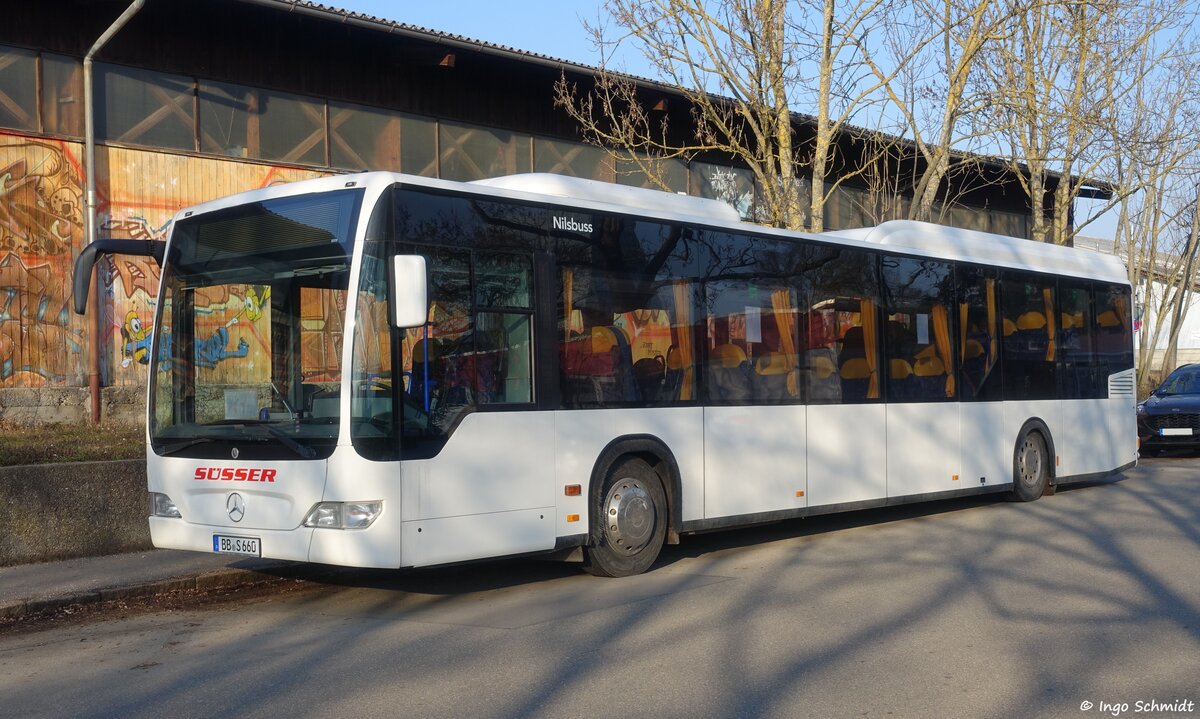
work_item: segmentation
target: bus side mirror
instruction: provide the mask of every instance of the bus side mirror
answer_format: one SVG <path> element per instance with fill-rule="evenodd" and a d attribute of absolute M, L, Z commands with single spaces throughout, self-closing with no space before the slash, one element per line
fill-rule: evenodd
<path fill-rule="evenodd" d="M 389 281 L 393 300 L 392 309 L 392 325 L 398 328 L 412 328 L 424 325 L 428 317 L 428 301 L 427 274 L 425 257 L 417 255 L 398 255 L 393 257 Z"/>
<path fill-rule="evenodd" d="M 104 238 L 95 240 L 84 248 L 76 259 L 73 277 L 73 308 L 76 313 L 81 315 L 85 314 L 89 287 L 94 266 L 105 254 L 120 254 L 149 257 L 154 259 L 160 268 L 163 264 L 166 243 L 160 241 Z"/>

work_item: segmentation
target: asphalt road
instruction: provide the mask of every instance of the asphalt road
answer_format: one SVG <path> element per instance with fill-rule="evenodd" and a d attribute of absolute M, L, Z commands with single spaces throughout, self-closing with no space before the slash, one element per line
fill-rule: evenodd
<path fill-rule="evenodd" d="M 527 560 L 409 572 L 359 572 L 301 591 L 198 608 L 136 615 L 0 636 L 0 716 L 103 716 L 694 717 L 989 717 L 1200 716 L 1200 459 L 1167 457 L 1148 461 L 1116 480 L 1068 489 L 1026 505 L 990 498 L 859 513 L 686 538 L 647 575 L 619 580 L 591 578 L 569 565 Z M 1153 700 L 1178 711 L 1147 710 Z"/>

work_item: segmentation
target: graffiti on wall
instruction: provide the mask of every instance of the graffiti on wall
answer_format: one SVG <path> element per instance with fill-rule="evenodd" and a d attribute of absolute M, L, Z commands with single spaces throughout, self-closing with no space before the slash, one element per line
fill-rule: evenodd
<path fill-rule="evenodd" d="M 69 284 L 62 280 L 82 242 L 82 189 L 78 166 L 60 145 L 0 136 L 0 387 L 82 383 L 79 361 L 84 343 L 82 324 L 70 316 L 68 305 Z"/>
<path fill-rule="evenodd" d="M 85 244 L 82 144 L 0 133 L 0 387 L 78 386 L 86 384 L 88 335 L 84 319 L 69 311 L 73 261 Z M 131 149 L 99 147 L 98 152 L 97 204 L 99 236 L 166 240 L 174 213 L 184 207 L 233 193 L 318 176 L 312 171 Z M 151 351 L 150 340 L 160 274 L 157 264 L 149 258 L 117 256 L 97 265 L 101 283 L 102 324 L 101 371 L 103 384 L 144 384 Z M 265 327 L 259 327 L 260 310 L 249 319 L 245 308 L 262 305 L 263 297 L 246 296 L 246 288 L 237 288 L 197 301 L 196 312 L 212 320 L 198 354 L 199 365 L 212 370 L 229 364 L 231 372 L 267 366 L 270 348 Z"/>

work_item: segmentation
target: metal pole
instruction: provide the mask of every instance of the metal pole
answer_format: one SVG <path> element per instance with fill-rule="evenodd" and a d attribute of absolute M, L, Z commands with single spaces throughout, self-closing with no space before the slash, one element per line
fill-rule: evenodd
<path fill-rule="evenodd" d="M 83 59 L 85 119 L 85 156 L 84 161 L 86 177 L 85 214 L 86 243 L 90 244 L 96 240 L 96 180 L 93 79 L 93 58 L 103 47 L 145 4 L 145 0 L 135 0 L 92 45 Z M 97 287 L 94 293 L 94 301 L 89 304 L 89 325 L 91 332 L 89 367 L 89 386 L 91 405 L 91 419 L 93 424 L 98 424 L 100 420 L 100 346 L 103 335 L 103 314 L 100 310 L 101 288 Z"/>

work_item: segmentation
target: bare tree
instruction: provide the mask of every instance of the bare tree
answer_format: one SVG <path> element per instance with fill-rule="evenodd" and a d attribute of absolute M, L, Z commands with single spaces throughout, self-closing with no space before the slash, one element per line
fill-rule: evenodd
<path fill-rule="evenodd" d="M 1159 62 L 1156 49 L 1147 45 L 1135 63 L 1140 78 L 1109 119 L 1107 130 L 1113 151 L 1111 157 L 1114 192 L 1121 200 L 1116 221 L 1116 250 L 1127 262 L 1130 280 L 1143 305 L 1141 339 L 1137 364 L 1139 389 L 1146 391 L 1150 382 L 1155 349 L 1165 338 L 1169 346 L 1177 344 L 1186 297 L 1194 284 L 1195 267 L 1198 188 L 1200 184 L 1200 137 L 1194 132 L 1200 121 L 1200 78 L 1194 49 L 1177 46 L 1178 55 Z"/>
<path fill-rule="evenodd" d="M 584 91 L 563 76 L 556 85 L 556 103 L 580 124 L 584 139 L 607 149 L 618 160 L 635 165 L 656 185 L 667 189 L 661 162 L 713 152 L 738 159 L 752 171 L 759 195 L 757 219 L 779 227 L 823 229 L 823 202 L 844 174 L 827 183 L 834 152 L 834 138 L 876 91 L 880 83 L 851 69 L 861 64 L 857 39 L 866 33 L 882 0 L 852 0 L 842 15 L 835 15 L 834 0 L 823 0 L 819 8 L 800 4 L 791 16 L 787 0 L 608 0 L 606 14 L 620 34 L 614 39 L 605 22 L 587 26 L 603 56 L 593 87 Z M 690 133 L 668 127 L 665 118 L 656 118 L 642 101 L 647 85 L 608 68 L 609 61 L 618 47 L 636 47 L 659 76 L 684 95 L 693 112 Z M 818 109 L 812 143 L 797 144 L 793 106 L 806 98 Z"/>
<path fill-rule="evenodd" d="M 1002 130 L 997 154 L 1008 155 L 1013 175 L 1019 178 L 1031 205 L 1031 238 L 1065 245 L 1096 216 L 1074 223 L 1073 210 L 1082 182 L 1111 174 L 1113 155 L 1125 149 L 1111 141 L 1108 129 L 1126 107 L 1126 99 L 1138 91 L 1148 74 L 1161 65 L 1174 50 L 1156 50 L 1153 40 L 1177 23 L 1180 0 L 1102 0 L 1098 2 L 1057 1 L 1034 2 L 1012 21 L 1013 32 L 997 38 L 987 51 L 985 64 L 993 98 L 987 118 Z M 1117 191 L 1107 207 L 1119 203 L 1125 196 Z"/>
<path fill-rule="evenodd" d="M 1182 321 L 1186 310 L 1190 307 L 1191 297 L 1194 292 L 1197 251 L 1200 247 L 1200 187 L 1198 187 L 1196 203 L 1185 214 L 1190 215 L 1190 227 L 1183 253 L 1182 262 L 1183 271 L 1179 275 L 1178 283 L 1172 286 L 1174 293 L 1172 310 L 1173 316 L 1170 329 L 1168 344 L 1163 361 L 1163 370 L 1170 370 L 1176 366 L 1179 336 L 1182 328 Z"/>
<path fill-rule="evenodd" d="M 800 87 L 815 87 L 816 92 L 810 103 L 816 106 L 816 130 L 810 160 L 810 228 L 818 233 L 825 228 L 824 209 L 830 194 L 843 180 L 870 168 L 868 162 L 860 162 L 857 167 L 846 168 L 830 183 L 828 179 L 838 136 L 863 107 L 872 103 L 872 99 L 895 74 L 883 73 L 871 78 L 869 52 L 864 41 L 879 20 L 877 12 L 882 6 L 881 0 L 853 0 L 839 9 L 835 0 L 820 0 L 820 32 L 805 32 L 802 25 L 797 25 L 799 39 L 809 37 L 817 41 L 814 49 L 816 82 L 801 82 Z"/>
<path fill-rule="evenodd" d="M 864 62 L 870 66 L 900 121 L 900 134 L 913 143 L 915 154 L 912 170 L 914 199 L 907 215 L 912 219 L 935 220 L 945 210 L 946 201 L 939 208 L 939 197 L 944 197 L 948 177 L 966 177 L 976 172 L 980 159 L 975 152 L 983 148 L 997 128 L 975 120 L 992 104 L 989 90 L 976 81 L 984 52 L 990 45 L 1011 34 L 1011 20 L 1025 11 L 1027 3 L 1020 0 L 915 0 L 887 24 L 880 52 L 864 54 Z"/>

